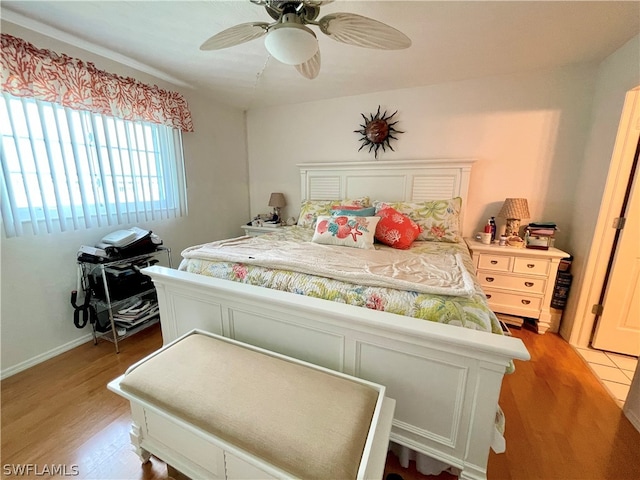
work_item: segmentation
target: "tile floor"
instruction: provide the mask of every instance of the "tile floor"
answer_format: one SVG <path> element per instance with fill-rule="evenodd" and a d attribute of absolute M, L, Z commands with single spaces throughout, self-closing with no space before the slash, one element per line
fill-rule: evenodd
<path fill-rule="evenodd" d="M 621 407 L 623 406 L 636 368 L 638 364 L 638 358 L 635 357 L 606 352 L 589 348 L 576 348 L 577 351 L 583 358 L 601 382 L 609 391 Z"/>

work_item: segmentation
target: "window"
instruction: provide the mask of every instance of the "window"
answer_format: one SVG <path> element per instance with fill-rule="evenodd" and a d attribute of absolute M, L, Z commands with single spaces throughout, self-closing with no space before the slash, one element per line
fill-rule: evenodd
<path fill-rule="evenodd" d="M 15 97 L 4 92 L 0 104 L 0 124 L 2 169 L 0 173 L 2 219 L 6 237 L 22 235 L 28 226 L 34 234 L 163 219 L 186 215 L 186 193 L 181 130 L 150 122 L 125 120 L 24 97 Z"/>

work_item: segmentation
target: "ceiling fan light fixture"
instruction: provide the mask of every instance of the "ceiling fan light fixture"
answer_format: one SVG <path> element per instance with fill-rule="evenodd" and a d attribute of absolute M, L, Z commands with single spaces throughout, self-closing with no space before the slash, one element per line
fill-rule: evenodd
<path fill-rule="evenodd" d="M 288 23 L 274 26 L 269 31 L 265 39 L 265 46 L 270 54 L 277 60 L 285 64 L 292 65 L 299 65 L 304 63 L 313 57 L 318 50 L 318 41 L 313 31 L 303 25 L 295 23 Z"/>

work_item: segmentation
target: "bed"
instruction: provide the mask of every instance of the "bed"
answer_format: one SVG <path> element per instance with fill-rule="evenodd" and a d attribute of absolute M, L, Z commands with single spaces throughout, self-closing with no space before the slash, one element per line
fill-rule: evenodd
<path fill-rule="evenodd" d="M 455 278 L 456 295 L 447 295 L 448 290 L 394 292 L 394 285 L 381 287 L 354 282 L 349 271 L 337 280 L 313 280 L 309 272 L 287 272 L 287 268 L 272 269 L 284 259 L 270 256 L 269 242 L 307 241 L 316 237 L 318 229 L 299 227 L 251 239 L 248 247 L 243 239 L 231 239 L 227 243 L 241 243 L 241 248 L 264 247 L 266 263 L 251 266 L 232 255 L 221 259 L 197 255 L 198 248 L 187 249 L 179 271 L 155 266 L 144 270 L 151 276 L 157 288 L 163 337 L 165 345 L 195 327 L 385 385 L 397 403 L 391 438 L 406 458 L 407 451 L 436 460 L 424 473 L 437 473 L 438 467 L 454 467 L 462 478 L 485 479 L 489 449 L 502 450 L 503 438 L 495 425 L 502 377 L 513 370 L 513 359 L 528 360 L 530 356 L 520 340 L 503 335 L 478 284 L 465 243 L 416 241 L 409 250 L 428 267 L 436 255 L 446 256 Z M 425 160 L 408 161 L 299 164 L 302 202 L 369 197 L 387 202 L 425 202 L 442 199 L 466 198 L 473 160 Z M 354 257 L 368 249 L 333 247 L 333 251 L 342 251 Z M 253 284 L 271 279 L 271 287 L 280 286 L 280 290 Z M 376 245 L 374 250 L 381 255 L 389 248 Z M 409 304 L 403 301 L 402 295 L 410 296 Z"/>

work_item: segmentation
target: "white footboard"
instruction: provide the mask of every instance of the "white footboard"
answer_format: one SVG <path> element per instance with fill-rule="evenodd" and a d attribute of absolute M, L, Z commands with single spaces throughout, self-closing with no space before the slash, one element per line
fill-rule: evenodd
<path fill-rule="evenodd" d="M 529 360 L 529 354 L 520 340 L 338 303 L 155 266 L 142 270 L 153 278 L 158 294 L 163 340 L 167 344 L 195 327 L 378 383 L 387 386 L 388 395 L 397 401 L 391 436 L 393 441 L 461 469 L 461 478 L 484 479 L 490 446 L 494 437 L 494 423 L 502 379 L 512 359 Z"/>

